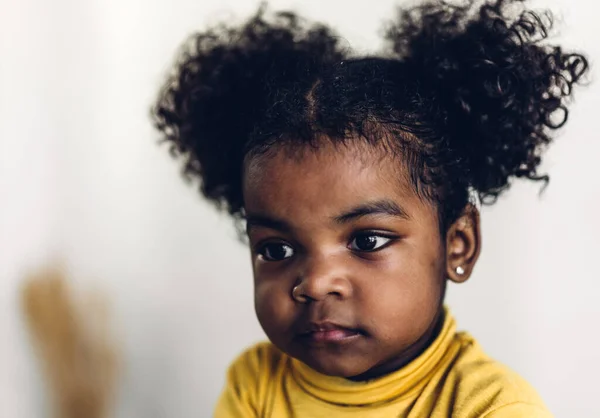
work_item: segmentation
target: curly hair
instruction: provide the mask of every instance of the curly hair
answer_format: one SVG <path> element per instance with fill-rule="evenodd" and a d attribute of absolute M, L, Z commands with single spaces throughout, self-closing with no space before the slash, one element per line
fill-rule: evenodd
<path fill-rule="evenodd" d="M 391 145 L 405 161 L 416 191 L 439 207 L 440 227 L 445 228 L 457 218 L 469 201 L 470 192 L 476 193 L 484 204 L 492 204 L 516 177 L 548 182 L 548 177 L 538 172 L 543 150 L 553 141 L 552 132 L 566 124 L 567 106 L 573 87 L 588 70 L 588 61 L 583 54 L 566 52 L 559 46 L 545 44 L 552 27 L 552 15 L 547 11 L 538 13 L 519 7 L 522 0 L 469 0 L 456 6 L 441 0 L 435 0 L 408 8 L 399 8 L 396 20 L 388 23 L 385 32 L 386 48 L 375 55 L 355 56 L 338 42 L 339 37 L 327 26 L 309 23 L 292 12 L 280 12 L 268 17 L 264 6 L 240 27 L 220 25 L 193 36 L 183 49 L 174 71 L 162 89 L 153 110 L 154 123 L 177 157 L 184 158 L 184 174 L 201 180 L 202 194 L 235 217 L 243 217 L 242 180 L 245 159 L 276 146 L 314 144 L 323 136 L 334 142 L 362 139 L 370 143 Z"/>

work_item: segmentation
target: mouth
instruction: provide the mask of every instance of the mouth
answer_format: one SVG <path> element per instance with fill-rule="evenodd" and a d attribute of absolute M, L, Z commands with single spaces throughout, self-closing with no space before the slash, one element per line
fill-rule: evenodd
<path fill-rule="evenodd" d="M 322 322 L 318 323 L 310 323 L 308 327 L 300 333 L 298 334 L 298 338 L 312 345 L 320 345 L 333 343 L 338 344 L 346 343 L 354 340 L 362 335 L 361 331 L 355 328 L 348 327 L 329 322 Z"/>

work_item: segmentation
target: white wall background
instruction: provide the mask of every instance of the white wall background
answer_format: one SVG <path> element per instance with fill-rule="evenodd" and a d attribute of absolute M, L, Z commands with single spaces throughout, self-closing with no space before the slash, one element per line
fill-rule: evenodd
<path fill-rule="evenodd" d="M 253 314 L 251 273 L 245 247 L 237 243 L 228 219 L 215 213 L 178 175 L 178 167 L 157 144 L 147 116 L 149 106 L 180 42 L 190 33 L 216 18 L 247 16 L 258 4 L 253 0 L 53 0 L 13 0 L 0 8 L 0 418 L 43 418 L 44 399 L 41 382 L 19 314 L 18 291 L 23 272 L 61 255 L 76 279 L 102 286 L 112 297 L 126 361 L 117 417 L 209 417 L 228 363 L 247 345 L 264 337 Z M 558 417 L 600 417 L 600 319 L 598 255 L 600 248 L 600 176 L 597 171 L 600 147 L 596 112 L 600 109 L 600 83 L 578 93 L 568 128 L 548 155 L 546 166 L 552 175 L 551 185 L 540 199 L 535 186 L 517 185 L 506 199 L 483 213 L 484 252 L 472 281 L 450 289 L 449 302 L 462 328 L 472 331 L 491 355 L 509 364 L 532 382 Z M 272 0 L 273 7 L 292 7 L 335 25 L 356 50 L 376 48 L 381 18 L 388 17 L 395 1 L 348 2 L 341 0 Z M 600 6 L 595 0 L 549 0 L 535 4 L 554 7 L 562 17 L 560 41 L 585 51 L 597 62 L 600 58 L 597 22 Z"/>

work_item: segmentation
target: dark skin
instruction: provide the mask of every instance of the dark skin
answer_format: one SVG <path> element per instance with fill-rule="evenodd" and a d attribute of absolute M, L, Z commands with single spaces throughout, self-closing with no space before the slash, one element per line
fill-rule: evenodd
<path fill-rule="evenodd" d="M 426 349 L 435 337 L 443 320 L 443 301 L 447 279 L 462 283 L 469 277 L 480 252 L 479 214 L 470 204 L 444 235 L 440 233 L 437 209 L 418 195 L 409 181 L 401 160 L 373 147 L 356 141 L 340 147 L 323 140 L 319 147 L 292 155 L 284 149 L 249 159 L 244 170 L 244 197 L 255 284 L 255 307 L 259 321 L 269 338 L 279 349 L 324 374 L 362 381 L 385 375 L 403 367 Z M 462 275 L 455 271 L 460 265 L 465 270 Z"/>

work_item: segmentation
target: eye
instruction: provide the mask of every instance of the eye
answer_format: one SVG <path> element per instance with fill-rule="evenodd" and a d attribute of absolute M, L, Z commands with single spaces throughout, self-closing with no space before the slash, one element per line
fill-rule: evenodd
<path fill-rule="evenodd" d="M 264 245 L 260 248 L 258 252 L 264 260 L 269 261 L 281 261 L 288 258 L 292 257 L 294 255 L 294 251 L 292 247 L 286 244 L 282 243 L 270 243 Z"/>
<path fill-rule="evenodd" d="M 393 238 L 380 235 L 372 233 L 365 233 L 356 236 L 351 242 L 349 248 L 354 251 L 367 252 L 372 252 L 381 249 L 393 240 Z"/>

